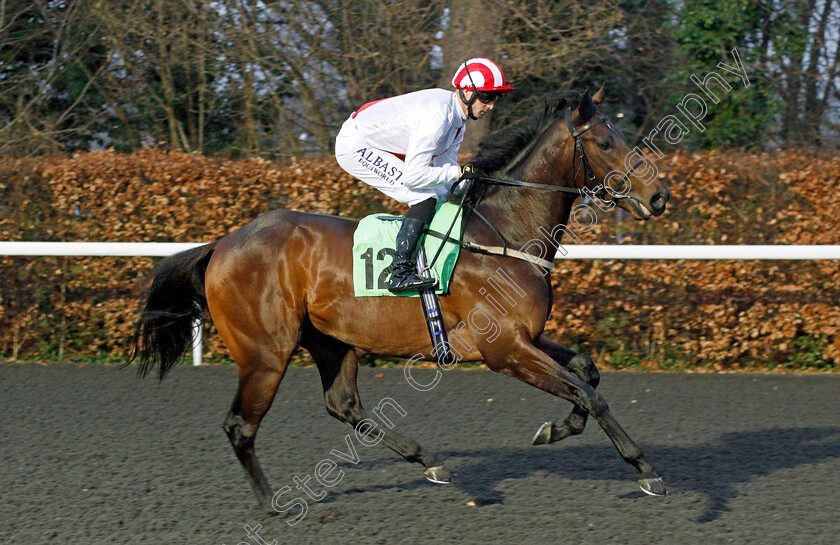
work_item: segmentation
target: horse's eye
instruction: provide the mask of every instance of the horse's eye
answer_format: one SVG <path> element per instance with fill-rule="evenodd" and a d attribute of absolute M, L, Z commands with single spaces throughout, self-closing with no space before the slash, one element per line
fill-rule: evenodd
<path fill-rule="evenodd" d="M 606 150 L 612 147 L 612 142 L 609 140 L 605 140 L 607 141 L 601 142 L 598 144 L 599 146 L 602 150 Z"/>

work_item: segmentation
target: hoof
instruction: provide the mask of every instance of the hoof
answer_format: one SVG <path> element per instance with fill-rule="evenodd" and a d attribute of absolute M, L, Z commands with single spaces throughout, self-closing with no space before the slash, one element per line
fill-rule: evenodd
<path fill-rule="evenodd" d="M 436 466 L 426 469 L 424 472 L 425 477 L 431 482 L 439 484 L 450 484 L 452 481 L 452 476 L 447 469 L 442 466 Z"/>
<path fill-rule="evenodd" d="M 643 478 L 639 480 L 640 487 L 643 492 L 649 495 L 656 496 L 667 496 L 667 490 L 661 478 Z"/>
<path fill-rule="evenodd" d="M 532 445 L 540 445 L 552 443 L 551 442 L 552 431 L 554 426 L 552 422 L 544 422 L 540 427 L 536 433 L 532 440 Z"/>

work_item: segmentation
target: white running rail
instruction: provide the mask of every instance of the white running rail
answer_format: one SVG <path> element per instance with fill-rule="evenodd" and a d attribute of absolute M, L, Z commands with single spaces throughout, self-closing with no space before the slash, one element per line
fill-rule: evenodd
<path fill-rule="evenodd" d="M 120 243 L 107 242 L 103 243 L 91 242 L 12 242 L 0 241 L 0 256 L 94 256 L 163 257 L 203 245 L 203 243 Z M 200 366 L 203 361 L 203 324 L 201 320 L 196 320 L 193 327 L 193 334 L 192 357 L 194 366 Z"/>
<path fill-rule="evenodd" d="M 622 244 L 620 245 L 596 245 L 566 246 L 566 255 L 557 254 L 554 259 L 663 259 L 686 260 L 840 260 L 840 245 L 634 245 Z"/>
<path fill-rule="evenodd" d="M 159 257 L 170 255 L 202 245 L 202 243 L 162 243 L 132 242 L 128 243 L 112 242 L 10 242 L 0 241 L 0 255 L 13 256 L 136 256 Z"/>
<path fill-rule="evenodd" d="M 558 252 L 554 259 L 660 259 L 683 260 L 840 260 L 840 245 L 623 245 L 571 245 L 563 247 L 566 253 Z M 88 242 L 12 242 L 0 241 L 0 256 L 133 256 L 162 257 L 200 246 L 205 243 L 140 243 Z M 203 325 L 200 320 L 195 323 L 193 350 L 193 365 L 202 365 Z"/>

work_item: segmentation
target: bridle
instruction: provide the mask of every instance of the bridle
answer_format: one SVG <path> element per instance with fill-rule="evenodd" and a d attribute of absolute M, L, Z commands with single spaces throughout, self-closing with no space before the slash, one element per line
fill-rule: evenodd
<path fill-rule="evenodd" d="M 620 194 L 613 192 L 608 195 L 603 195 L 608 192 L 604 181 L 596 184 L 597 178 L 588 158 L 580 136 L 592 128 L 598 125 L 608 121 L 608 117 L 604 115 L 577 128 L 573 124 L 571 108 L 567 108 L 563 114 L 569 131 L 574 141 L 573 164 L 576 166 L 572 180 L 576 180 L 582 167 L 587 179 L 596 188 L 587 190 L 586 184 L 581 188 L 566 187 L 528 182 L 519 180 L 501 179 L 482 175 L 482 180 L 492 185 L 504 185 L 570 193 L 580 196 L 594 196 L 605 202 L 628 198 L 627 194 Z M 624 183 L 635 170 L 644 163 L 640 158 L 620 179 L 620 187 L 624 187 Z M 605 172 L 610 172 L 600 161 L 593 157 L 598 166 Z"/>
<path fill-rule="evenodd" d="M 596 185 L 594 190 L 588 189 L 586 183 L 580 188 L 541 184 L 512 179 L 504 179 L 487 176 L 481 176 L 479 180 L 491 185 L 502 185 L 568 193 L 576 196 L 595 197 L 605 202 L 628 198 L 628 194 L 618 194 L 612 191 L 604 199 L 603 194 L 608 192 L 604 181 Z M 518 251 L 509 250 L 510 244 L 501 232 L 493 225 L 491 221 L 478 211 L 477 206 L 480 197 L 467 205 L 467 209 L 488 225 L 504 244 L 500 247 L 490 247 L 449 238 L 454 222 L 445 234 L 437 233 L 434 235 L 455 243 L 472 252 L 510 256 L 535 262 L 533 256 L 526 256 Z M 574 141 L 573 165 L 577 163 L 577 157 L 580 156 L 580 162 L 575 167 L 573 180 L 577 180 L 578 173 L 582 167 L 589 182 L 594 185 L 597 179 L 579 136 L 596 126 L 609 120 L 605 115 L 578 128 L 574 127 L 571 108 L 567 108 L 564 113 L 565 122 Z M 640 159 L 620 178 L 622 188 L 630 175 L 644 162 Z M 464 190 L 457 215 L 465 206 L 470 190 Z M 536 259 L 544 267 L 549 269 L 554 265 L 550 260 Z M 605 174 L 611 172 L 596 158 L 597 164 Z M 434 264 L 443 246 L 441 244 L 431 263 Z"/>
<path fill-rule="evenodd" d="M 463 191 L 455 218 L 463 211 L 467 214 L 474 214 L 488 226 L 502 242 L 503 246 L 489 246 L 453 239 L 449 236 L 455 224 L 455 219 L 445 234 L 431 231 L 429 233 L 446 241 L 456 244 L 469 251 L 489 255 L 502 255 L 522 259 L 551 270 L 554 262 L 510 249 L 510 243 L 488 218 L 481 214 L 477 208 L 484 192 L 479 193 L 467 202 L 468 197 L 475 194 L 471 187 Z M 542 184 L 512 179 L 504 179 L 483 175 L 478 180 L 490 185 L 502 185 L 567 193 L 577 196 L 594 197 L 606 202 L 613 202 L 620 199 L 630 198 L 628 194 L 619 194 L 607 188 L 605 183 L 612 173 L 602 162 L 593 157 L 598 167 L 606 173 L 606 178 L 593 189 L 589 189 L 585 180 L 582 188 Z M 584 133 L 594 127 L 609 120 L 604 115 L 577 128 L 574 127 L 571 108 L 567 108 L 564 113 L 566 124 L 574 142 L 573 163 L 575 167 L 573 181 L 577 180 L 578 174 L 582 168 L 589 183 L 594 185 L 597 179 L 580 137 Z M 640 158 L 620 179 L 622 189 L 630 175 L 644 163 Z M 442 243 L 427 269 L 434 264 L 440 254 L 443 245 Z M 605 193 L 609 193 L 605 198 L 601 196 Z M 580 163 L 576 162 L 579 155 Z"/>
<path fill-rule="evenodd" d="M 576 180 L 581 166 L 589 182 L 593 184 L 597 181 L 596 177 L 585 152 L 580 136 L 591 128 L 607 121 L 607 117 L 603 115 L 596 120 L 588 123 L 577 129 L 573 126 L 571 109 L 567 108 L 564 114 L 565 120 L 570 133 L 574 140 L 573 164 L 576 164 L 577 157 L 580 156 L 580 162 L 577 167 L 576 165 L 572 180 Z M 607 191 L 603 181 L 595 186 L 594 195 L 603 200 L 610 200 L 604 199 L 599 195 Z M 599 165 L 605 173 L 607 171 L 603 166 L 598 160 Z"/>

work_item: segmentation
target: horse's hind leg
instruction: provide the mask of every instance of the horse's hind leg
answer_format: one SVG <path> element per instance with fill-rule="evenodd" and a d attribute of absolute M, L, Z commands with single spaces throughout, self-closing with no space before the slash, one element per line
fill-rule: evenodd
<path fill-rule="evenodd" d="M 541 350 L 561 365 L 566 368 L 594 389 L 599 385 L 600 376 L 591 358 L 585 355 L 569 349 L 541 335 L 534 343 Z M 532 440 L 533 445 L 547 444 L 559 441 L 567 437 L 582 433 L 585 427 L 588 415 L 585 409 L 575 404 L 570 415 L 566 419 L 562 425 L 558 426 L 551 422 L 545 422 L 537 431 Z"/>
<path fill-rule="evenodd" d="M 249 334 L 245 334 L 241 324 L 237 327 L 227 320 L 217 318 L 216 323 L 220 333 L 238 366 L 239 384 L 231 407 L 222 425 L 257 497 L 261 507 L 270 511 L 273 494 L 255 453 L 254 443 L 261 421 L 270 408 L 289 361 L 299 344 L 300 336 L 300 320 L 290 310 L 277 320 L 282 326 L 270 332 L 254 327 Z"/>
<path fill-rule="evenodd" d="M 223 427 L 232 445 L 238 459 L 244 468 L 252 488 L 262 508 L 270 511 L 271 507 L 272 492 L 255 453 L 254 445 L 256 434 L 262 419 L 270 407 L 284 373 L 286 361 L 280 366 L 266 366 L 266 368 L 252 368 L 244 372 L 240 369 L 239 385 L 232 405 L 223 423 Z"/>
<path fill-rule="evenodd" d="M 410 438 L 405 437 L 391 429 L 392 423 L 386 418 L 381 418 L 387 422 L 384 426 L 374 419 L 370 419 L 361 402 L 357 387 L 357 374 L 358 364 L 356 352 L 352 347 L 322 333 L 310 325 L 305 330 L 302 346 L 308 350 L 315 361 L 320 373 L 324 390 L 326 408 L 329 414 L 357 430 L 358 434 L 377 440 L 381 436 L 381 443 L 413 463 L 421 463 L 426 469 L 424 474 L 431 482 L 444 483 L 451 483 L 451 475 L 438 457 Z M 364 425 L 359 427 L 364 420 Z"/>

